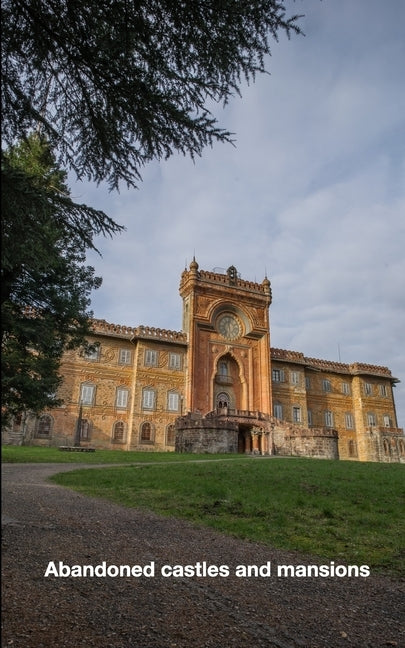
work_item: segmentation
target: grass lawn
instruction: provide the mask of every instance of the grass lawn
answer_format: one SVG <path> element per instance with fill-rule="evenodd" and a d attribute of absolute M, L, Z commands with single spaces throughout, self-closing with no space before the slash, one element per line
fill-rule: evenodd
<path fill-rule="evenodd" d="M 182 518 L 243 538 L 262 542 L 275 547 L 296 550 L 338 562 L 369 566 L 373 569 L 397 575 L 405 573 L 405 466 L 398 464 L 385 464 L 287 458 L 244 458 L 235 454 L 232 461 L 197 463 L 189 463 L 196 455 L 142 454 L 141 461 L 184 460 L 182 464 L 141 465 L 76 471 L 54 476 L 53 481 L 89 495 L 106 498 L 126 506 L 153 510 L 160 514 Z M 203 458 L 228 459 L 232 456 L 204 455 Z"/>
<path fill-rule="evenodd" d="M 65 463 L 106 464 L 111 463 L 130 464 L 142 462 L 179 462 L 202 459 L 207 460 L 214 460 L 222 457 L 230 460 L 238 458 L 238 455 L 203 455 L 177 454 L 173 452 L 129 452 L 118 450 L 97 450 L 94 452 L 70 452 L 62 451 L 54 447 L 24 446 L 2 446 L 2 462 L 7 463 Z"/>

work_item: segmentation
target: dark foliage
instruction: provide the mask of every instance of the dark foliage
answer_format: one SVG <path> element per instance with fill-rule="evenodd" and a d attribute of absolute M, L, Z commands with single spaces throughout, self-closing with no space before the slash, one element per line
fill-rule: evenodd
<path fill-rule="evenodd" d="M 62 353 L 83 343 L 89 330 L 89 294 L 102 283 L 94 274 L 94 268 L 85 265 L 85 250 L 92 245 L 92 238 L 96 230 L 103 231 L 104 216 L 88 207 L 74 204 L 69 197 L 64 181 L 66 176 L 56 165 L 47 143 L 38 136 L 32 136 L 23 144 L 9 151 L 3 159 L 1 305 L 2 327 L 2 373 L 3 405 L 5 417 L 27 410 L 39 411 L 45 407 L 56 404 L 55 393 L 60 381 L 57 372 Z"/>
<path fill-rule="evenodd" d="M 279 33 L 300 32 L 297 24 L 298 16 L 286 17 L 285 0 L 96 0 L 4 0 L 2 19 L 3 94 L 2 101 L 4 136 L 9 145 L 40 123 L 53 149 L 61 154 L 60 162 L 74 169 L 79 177 L 98 181 L 107 180 L 111 187 L 117 187 L 121 180 L 133 186 L 140 178 L 140 170 L 147 161 L 168 157 L 174 152 L 199 156 L 204 147 L 216 141 L 230 141 L 231 134 L 219 128 L 210 110 L 212 102 L 225 102 L 237 92 L 242 79 L 250 80 L 265 69 L 265 58 L 270 53 L 269 38 L 277 39 Z"/>

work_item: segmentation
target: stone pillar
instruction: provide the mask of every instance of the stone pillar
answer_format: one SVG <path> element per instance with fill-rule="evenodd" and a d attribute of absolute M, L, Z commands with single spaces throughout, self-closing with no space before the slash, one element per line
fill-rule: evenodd
<path fill-rule="evenodd" d="M 250 454 L 252 451 L 252 438 L 251 433 L 246 433 L 245 436 L 245 452 L 246 454 Z"/>
<path fill-rule="evenodd" d="M 252 453 L 257 454 L 259 453 L 259 436 L 257 431 L 253 431 L 251 432 L 252 446 Z"/>

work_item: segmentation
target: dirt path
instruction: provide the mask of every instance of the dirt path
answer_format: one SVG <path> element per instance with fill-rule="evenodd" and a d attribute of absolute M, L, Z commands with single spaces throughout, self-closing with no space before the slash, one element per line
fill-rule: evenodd
<path fill-rule="evenodd" d="M 50 474 L 84 466 L 33 464 L 4 464 L 3 472 L 3 646 L 15 648 L 69 647 L 130 648 L 319 648 L 405 646 L 405 583 L 371 575 L 367 578 L 280 578 L 276 576 L 256 578 L 236 578 L 234 568 L 241 564 L 263 565 L 271 560 L 273 571 L 280 564 L 308 564 L 309 560 L 297 554 L 274 550 L 255 543 L 239 541 L 209 530 L 198 529 L 185 522 L 168 519 L 83 496 L 45 481 Z M 99 577 L 71 578 L 43 577 L 50 561 L 74 565 L 147 565 L 154 564 L 155 577 Z M 229 577 L 163 577 L 160 572 L 163 565 L 195 565 L 204 561 L 209 565 L 227 565 L 230 571 Z"/>

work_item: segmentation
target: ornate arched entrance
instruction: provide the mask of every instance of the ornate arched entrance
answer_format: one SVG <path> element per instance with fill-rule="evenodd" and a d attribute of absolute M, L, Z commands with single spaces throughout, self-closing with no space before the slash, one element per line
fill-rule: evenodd
<path fill-rule="evenodd" d="M 234 357 L 229 352 L 219 358 L 216 365 L 216 369 L 214 377 L 213 392 L 213 407 L 216 409 L 222 409 L 226 408 L 233 409 L 242 409 L 242 387 L 240 375 L 240 368 Z"/>

